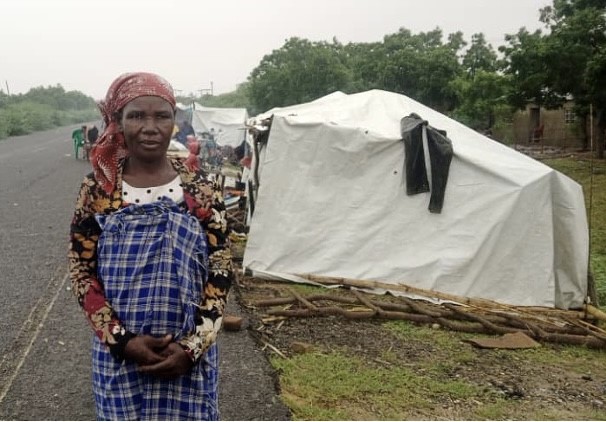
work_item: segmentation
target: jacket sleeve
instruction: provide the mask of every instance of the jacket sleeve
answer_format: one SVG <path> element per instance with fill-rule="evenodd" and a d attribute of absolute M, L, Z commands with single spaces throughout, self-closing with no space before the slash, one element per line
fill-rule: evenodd
<path fill-rule="evenodd" d="M 82 183 L 78 197 L 70 229 L 70 240 L 68 253 L 69 273 L 73 292 L 88 321 L 98 338 L 108 346 L 112 355 L 121 360 L 126 342 L 135 335 L 127 331 L 106 299 L 103 286 L 97 277 L 97 244 L 101 230 L 95 219 L 94 202 L 99 199 L 103 202 L 111 203 L 108 198 L 95 198 L 95 193 L 106 195 L 98 187 L 92 176 L 87 176 Z"/>
<path fill-rule="evenodd" d="M 184 184 L 184 193 L 186 202 L 190 212 L 198 218 L 207 234 L 209 247 L 209 264 L 208 279 L 205 284 L 202 301 L 199 305 L 195 332 L 179 341 L 181 345 L 190 355 L 195 360 L 199 359 L 216 339 L 218 333 L 221 327 L 229 290 L 233 279 L 233 271 L 230 246 L 229 242 L 226 211 L 220 186 L 206 179 L 201 173 L 197 173 L 191 182 L 196 186 Z"/>

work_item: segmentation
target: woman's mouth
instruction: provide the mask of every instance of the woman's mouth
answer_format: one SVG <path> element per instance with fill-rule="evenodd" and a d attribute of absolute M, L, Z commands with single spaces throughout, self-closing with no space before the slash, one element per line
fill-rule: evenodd
<path fill-rule="evenodd" d="M 160 146 L 161 144 L 161 142 L 160 141 L 150 140 L 143 140 L 139 143 L 142 147 L 147 148 L 156 148 Z"/>

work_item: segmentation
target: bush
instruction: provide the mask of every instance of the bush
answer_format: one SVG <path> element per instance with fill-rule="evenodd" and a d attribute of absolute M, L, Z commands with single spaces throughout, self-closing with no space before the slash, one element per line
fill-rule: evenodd
<path fill-rule="evenodd" d="M 101 118 L 97 109 L 68 110 L 68 111 L 57 110 L 47 105 L 28 102 L 19 102 L 11 104 L 4 108 L 0 108 L 0 139 L 10 136 L 15 136 L 24 135 L 32 132 L 45 130 L 55 127 L 69 125 L 97 119 Z"/>

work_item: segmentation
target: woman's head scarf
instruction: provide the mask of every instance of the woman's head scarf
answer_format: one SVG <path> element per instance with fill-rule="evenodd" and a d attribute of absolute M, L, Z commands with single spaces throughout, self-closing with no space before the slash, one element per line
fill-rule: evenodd
<path fill-rule="evenodd" d="M 119 161 L 128 155 L 123 134 L 119 125 L 119 113 L 130 101 L 142 96 L 158 96 L 169 102 L 174 110 L 176 103 L 172 87 L 164 78 L 151 73 L 137 72 L 120 75 L 109 87 L 105 100 L 98 103 L 105 123 L 105 129 L 93 147 L 90 158 L 95 178 L 106 193 L 112 193 L 116 183 Z"/>

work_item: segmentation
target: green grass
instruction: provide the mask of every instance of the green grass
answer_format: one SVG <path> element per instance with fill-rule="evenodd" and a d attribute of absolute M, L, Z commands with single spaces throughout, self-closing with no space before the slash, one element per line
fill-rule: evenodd
<path fill-rule="evenodd" d="M 429 377 L 417 375 L 407 368 L 400 367 L 378 368 L 369 366 L 359 359 L 333 352 L 328 354 L 312 353 L 296 356 L 290 359 L 274 358 L 271 363 L 281 372 L 280 382 L 283 398 L 293 413 L 293 420 L 403 420 L 409 418 L 410 410 L 414 409 L 415 415 L 421 413 L 430 419 L 436 402 L 463 400 L 483 393 L 477 387 L 459 380 L 439 381 Z"/>
<path fill-rule="evenodd" d="M 522 359 L 544 365 L 556 366 L 562 368 L 568 368 L 580 374 L 591 374 L 595 369 L 598 362 L 601 367 L 605 367 L 603 363 L 606 358 L 606 352 L 603 350 L 590 349 L 582 346 L 563 345 L 558 347 L 520 350 L 518 355 Z"/>
<path fill-rule="evenodd" d="M 524 350 L 492 350 L 477 354 L 472 347 L 461 341 L 466 338 L 479 336 L 475 334 L 456 333 L 446 330 L 438 330 L 401 321 L 390 322 L 381 325 L 388 331 L 410 342 L 432 344 L 420 348 L 429 353 L 413 362 L 404 360 L 393 350 L 385 351 L 380 357 L 385 366 L 348 353 L 345 348 L 328 352 L 316 351 L 287 358 L 274 357 L 270 360 L 280 375 L 281 397 L 292 412 L 293 420 L 484 420 L 605 420 L 606 413 L 589 405 L 572 407 L 565 405 L 553 406 L 536 399 L 532 402 L 507 398 L 493 388 L 485 388 L 485 382 L 477 382 L 483 377 L 499 377 L 498 373 L 485 372 L 490 365 L 486 361 L 477 367 L 473 361 L 487 354 L 492 361 L 506 362 L 500 370 L 508 367 L 507 362 L 524 362 L 528 367 L 557 368 L 566 369 L 571 383 L 581 382 L 581 375 L 603 376 L 606 367 L 605 352 L 582 347 L 558 346 Z M 474 382 L 452 372 L 463 367 L 473 371 L 476 366 L 480 376 Z"/>

